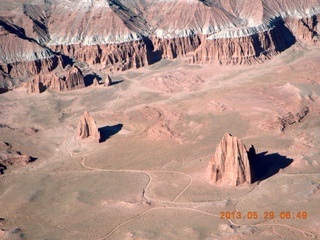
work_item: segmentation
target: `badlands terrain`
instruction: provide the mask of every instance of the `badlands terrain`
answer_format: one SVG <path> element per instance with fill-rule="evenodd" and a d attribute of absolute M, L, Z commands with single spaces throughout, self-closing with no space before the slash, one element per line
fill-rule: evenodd
<path fill-rule="evenodd" d="M 320 70 L 319 26 L 320 0 L 304 1 L 300 0 L 184 1 L 117 0 L 99 1 L 15 0 L 0 3 L 0 239 L 240 239 L 320 239 Z M 255 162 L 251 162 L 251 173 L 245 172 L 243 181 L 231 184 L 223 179 L 234 178 L 233 169 L 224 172 L 220 182 L 220 169 L 214 165 L 228 138 L 227 132 L 238 138 L 240 157 L 250 162 L 245 155 L 243 143 L 248 151 L 252 144 L 256 152 Z"/>

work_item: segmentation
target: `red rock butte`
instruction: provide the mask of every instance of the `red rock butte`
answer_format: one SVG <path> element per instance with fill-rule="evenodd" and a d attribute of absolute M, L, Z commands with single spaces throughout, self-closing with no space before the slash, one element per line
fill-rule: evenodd
<path fill-rule="evenodd" d="M 209 164 L 211 178 L 215 183 L 219 183 L 228 185 L 237 186 L 246 182 L 251 184 L 252 180 L 252 175 L 249 162 L 248 155 L 245 145 L 241 142 L 239 138 L 234 137 L 230 134 L 226 133 L 217 147 L 214 155 L 212 159 Z"/>
<path fill-rule="evenodd" d="M 88 138 L 93 140 L 95 142 L 99 143 L 100 141 L 100 133 L 98 129 L 95 121 L 90 115 L 87 111 L 85 111 L 82 116 L 80 121 L 78 125 L 77 132 L 77 138 L 80 139 L 84 139 Z"/>
<path fill-rule="evenodd" d="M 63 70 L 63 76 L 60 72 L 59 76 L 55 73 L 53 73 L 53 72 L 36 76 L 33 80 L 30 81 L 25 84 L 28 90 L 28 93 L 40 93 L 44 91 L 46 89 L 50 89 L 59 92 L 61 91 L 72 90 L 86 87 L 85 86 L 85 84 L 83 76 L 79 68 L 78 68 L 74 66 L 70 67 L 67 67 L 67 68 Z"/>

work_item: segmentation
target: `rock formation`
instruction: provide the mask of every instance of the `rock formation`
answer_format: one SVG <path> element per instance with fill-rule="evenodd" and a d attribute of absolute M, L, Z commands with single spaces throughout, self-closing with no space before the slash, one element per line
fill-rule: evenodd
<path fill-rule="evenodd" d="M 245 145 L 236 137 L 234 137 L 229 134 L 225 134 L 217 147 L 214 155 L 212 159 L 209 164 L 211 179 L 215 182 L 228 185 L 237 186 L 246 182 L 251 184 L 252 180 L 252 175 L 249 162 L 248 155 Z"/>
<path fill-rule="evenodd" d="M 79 68 L 78 68 L 74 66 L 70 67 L 66 67 L 64 71 L 64 73 L 60 73 L 59 76 L 55 73 L 52 72 L 47 74 L 41 74 L 37 76 L 32 80 L 28 82 L 25 84 L 28 89 L 29 94 L 30 93 L 40 93 L 44 91 L 45 89 L 49 89 L 60 92 L 60 91 L 71 90 L 77 89 L 86 87 L 85 86 L 85 84 L 83 76 Z"/>
<path fill-rule="evenodd" d="M 20 152 L 13 150 L 11 145 L 8 143 L 1 141 L 0 142 L 0 175 L 8 166 L 13 165 L 24 165 L 31 161 L 32 160 L 30 156 L 21 154 Z"/>
<path fill-rule="evenodd" d="M 107 75 L 107 79 L 105 81 L 104 86 L 111 86 L 112 84 L 112 80 L 109 75 Z"/>
<path fill-rule="evenodd" d="M 95 86 L 95 87 L 100 85 L 98 79 L 96 78 L 94 78 L 92 85 Z"/>
<path fill-rule="evenodd" d="M 78 125 L 77 132 L 77 138 L 82 139 L 90 138 L 95 142 L 99 143 L 100 139 L 100 133 L 94 120 L 87 111 L 85 111 L 82 116 L 80 121 Z"/>
<path fill-rule="evenodd" d="M 276 29 L 272 29 L 267 31 L 248 36 L 229 38 L 218 38 L 206 39 L 199 49 L 196 50 L 192 57 L 191 63 L 227 64 L 247 64 L 260 63 L 282 51 L 288 48 L 289 46 L 294 40 L 293 36 L 284 36 L 283 31 Z"/>
<path fill-rule="evenodd" d="M 78 60 L 86 62 L 90 64 L 103 64 L 106 68 L 110 68 L 119 71 L 138 68 L 148 65 L 146 44 L 141 40 L 137 41 L 113 44 L 97 44 L 96 46 L 76 44 L 69 46 L 70 45 L 64 46 L 66 45 L 50 46 L 53 50 L 72 57 Z"/>
<path fill-rule="evenodd" d="M 15 4 L 6 4 L 8 0 L 4 0 L 3 6 L 0 10 L 0 70 L 12 77 L 29 77 L 56 71 L 60 60 L 64 58 L 70 61 L 76 60 L 85 62 L 90 65 L 97 64 L 100 68 L 123 71 L 132 68 L 139 68 L 163 59 L 184 58 L 188 63 L 223 64 L 246 64 L 259 63 L 287 49 L 298 40 L 304 41 L 308 44 L 319 45 L 319 26 L 320 0 L 291 0 L 279 1 L 275 0 L 217 1 L 191 1 L 177 0 L 156 2 L 149 0 L 115 1 L 116 0 L 100 1 L 96 0 L 62 1 L 54 0 L 38 1 L 32 4 L 19 1 Z"/>
<path fill-rule="evenodd" d="M 72 66 L 67 72 L 67 74 L 65 78 L 65 87 L 67 90 L 71 90 L 75 89 L 84 88 L 85 86 L 84 78 L 83 77 L 82 73 L 80 69 L 74 66 Z"/>
<path fill-rule="evenodd" d="M 305 117 L 306 117 L 310 110 L 310 109 L 308 106 L 304 106 L 301 108 L 295 113 L 294 114 L 290 112 L 289 112 L 285 115 L 287 116 L 279 117 L 278 118 L 280 124 L 280 127 L 281 131 L 284 131 L 286 127 L 295 123 L 299 122 Z"/>
<path fill-rule="evenodd" d="M 5 73 L 1 70 L 0 71 L 0 94 L 7 92 L 9 89 L 13 84 L 12 85 L 13 80 L 9 75 Z"/>
<path fill-rule="evenodd" d="M 301 40 L 312 45 L 319 45 L 320 43 L 319 27 L 319 23 L 317 19 L 319 19 L 320 15 L 319 13 L 315 15 L 299 19 L 295 18 L 290 18 L 286 19 L 286 22 L 289 27 L 293 32 L 296 37 Z"/>

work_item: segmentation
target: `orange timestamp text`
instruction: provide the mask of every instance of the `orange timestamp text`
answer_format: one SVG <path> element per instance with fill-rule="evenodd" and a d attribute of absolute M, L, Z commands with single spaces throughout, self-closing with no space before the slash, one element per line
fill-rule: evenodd
<path fill-rule="evenodd" d="M 276 218 L 285 219 L 307 219 L 309 214 L 305 211 L 289 212 L 291 211 L 282 211 L 276 214 L 275 212 L 271 211 L 266 211 L 262 213 L 259 213 L 255 211 L 242 212 L 240 211 L 231 212 L 227 211 L 224 211 L 220 212 L 220 219 L 272 219 Z"/>

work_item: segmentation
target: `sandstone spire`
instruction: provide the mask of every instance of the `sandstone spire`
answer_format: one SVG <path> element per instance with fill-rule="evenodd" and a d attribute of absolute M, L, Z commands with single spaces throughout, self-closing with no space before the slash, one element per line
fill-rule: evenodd
<path fill-rule="evenodd" d="M 79 68 L 75 66 L 71 66 L 71 67 L 68 72 L 67 72 L 65 81 L 66 87 L 69 90 L 77 89 L 86 87 L 85 86 L 85 84 L 84 79 L 82 73 Z"/>
<path fill-rule="evenodd" d="M 107 75 L 107 79 L 105 81 L 104 86 L 111 86 L 112 84 L 112 80 L 109 75 Z"/>
<path fill-rule="evenodd" d="M 95 79 L 94 77 L 93 84 L 92 85 L 96 87 L 97 86 L 99 86 L 99 82 L 96 77 Z"/>
<path fill-rule="evenodd" d="M 64 69 L 62 73 L 61 73 L 59 77 L 56 73 L 52 72 L 45 74 L 41 74 L 37 75 L 34 79 L 26 83 L 25 85 L 28 89 L 29 94 L 30 93 L 40 93 L 44 91 L 45 89 L 49 89 L 60 92 L 60 91 L 71 90 L 77 89 L 86 87 L 85 86 L 85 82 L 82 73 L 79 68 L 78 68 L 74 66 L 69 66 Z"/>
<path fill-rule="evenodd" d="M 36 80 L 32 80 L 34 81 L 30 81 L 27 85 L 28 89 L 28 93 L 39 93 L 37 94 L 41 93 L 40 84 L 40 82 Z"/>
<path fill-rule="evenodd" d="M 81 118 L 81 119 L 78 125 L 77 133 L 77 137 L 80 139 L 90 138 L 94 141 L 99 143 L 100 139 L 100 133 L 97 128 L 96 123 L 94 120 L 87 111 L 85 111 Z"/>
<path fill-rule="evenodd" d="M 214 182 L 236 186 L 246 182 L 251 183 L 252 179 L 248 155 L 245 145 L 236 137 L 234 137 L 230 134 L 226 133 L 217 147 L 214 156 L 210 162 L 209 166 L 210 170 L 211 178 Z"/>

